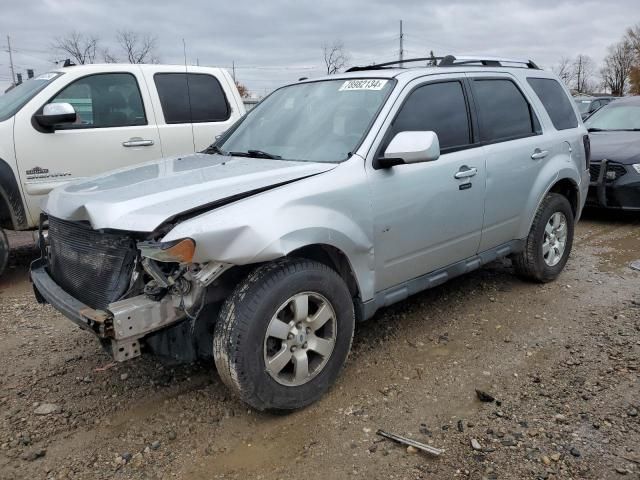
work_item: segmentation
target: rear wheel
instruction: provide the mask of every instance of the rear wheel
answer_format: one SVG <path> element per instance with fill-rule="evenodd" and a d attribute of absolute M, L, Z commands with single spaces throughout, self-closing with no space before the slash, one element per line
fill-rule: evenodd
<path fill-rule="evenodd" d="M 7 266 L 10 248 L 7 236 L 5 231 L 0 228 L 0 275 L 2 275 Z"/>
<path fill-rule="evenodd" d="M 540 282 L 548 282 L 556 279 L 566 265 L 572 246 L 574 231 L 574 218 L 571 206 L 567 198 L 560 194 L 550 193 L 545 197 L 536 214 L 523 251 L 513 257 L 514 267 L 519 275 L 528 279 Z"/>
<path fill-rule="evenodd" d="M 256 409 L 285 411 L 301 408 L 319 399 L 336 380 L 348 356 L 355 324 L 353 302 L 346 284 L 338 274 L 324 264 L 303 259 L 286 259 L 259 267 L 238 286 L 222 307 L 214 334 L 214 359 L 221 378 L 241 399 Z"/>

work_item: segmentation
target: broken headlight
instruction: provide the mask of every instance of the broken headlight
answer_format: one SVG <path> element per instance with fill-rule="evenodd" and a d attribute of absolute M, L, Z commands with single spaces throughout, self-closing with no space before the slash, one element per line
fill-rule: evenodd
<path fill-rule="evenodd" d="M 160 242 L 150 241 L 138 242 L 137 246 L 141 253 L 142 257 L 166 263 L 173 262 L 182 264 L 191 263 L 195 252 L 195 240 L 188 238 L 178 240 L 169 242 Z"/>

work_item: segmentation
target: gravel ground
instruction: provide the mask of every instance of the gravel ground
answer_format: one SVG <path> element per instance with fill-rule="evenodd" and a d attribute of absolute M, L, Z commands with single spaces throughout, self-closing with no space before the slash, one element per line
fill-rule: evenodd
<path fill-rule="evenodd" d="M 250 411 L 227 392 L 210 365 L 171 366 L 149 356 L 114 366 L 93 337 L 78 329 L 51 308 L 35 304 L 25 272 L 33 250 L 26 245 L 0 283 L 0 479 L 62 479 L 169 479 L 282 479 L 301 475 L 307 478 L 484 479 L 594 479 L 623 478 L 640 479 L 640 273 L 629 268 L 630 261 L 640 258 L 640 217 L 589 215 L 578 226 L 574 253 L 559 281 L 540 286 L 515 279 L 509 261 L 499 262 L 382 311 L 371 321 L 358 326 L 352 356 L 336 386 L 316 405 L 283 417 Z M 440 458 L 410 451 L 376 435 L 379 428 L 445 449 Z M 480 402 L 475 389 L 490 393 L 497 401 Z"/>

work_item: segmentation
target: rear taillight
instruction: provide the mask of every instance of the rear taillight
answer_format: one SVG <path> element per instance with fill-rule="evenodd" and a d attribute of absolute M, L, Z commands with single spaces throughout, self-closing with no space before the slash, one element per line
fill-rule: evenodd
<path fill-rule="evenodd" d="M 589 170 L 590 166 L 591 148 L 589 135 L 584 135 L 583 138 L 583 143 L 584 147 L 585 155 L 586 170 Z"/>

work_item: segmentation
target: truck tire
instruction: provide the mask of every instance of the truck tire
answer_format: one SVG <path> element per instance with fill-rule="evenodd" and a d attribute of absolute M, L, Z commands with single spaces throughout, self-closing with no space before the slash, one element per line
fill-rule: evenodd
<path fill-rule="evenodd" d="M 541 203 L 537 211 L 525 244 L 524 250 L 512 258 L 516 273 L 523 278 L 543 283 L 555 280 L 564 268 L 571 251 L 574 233 L 574 217 L 572 207 L 565 196 L 555 193 L 549 193 Z"/>
<path fill-rule="evenodd" d="M 214 358 L 216 367 L 223 382 L 245 402 L 256 409 L 286 412 L 304 407 L 319 399 L 336 380 L 344 365 L 350 350 L 355 325 L 354 304 L 346 284 L 336 272 L 324 264 L 306 259 L 282 259 L 259 267 L 238 285 L 222 307 L 214 331 Z"/>
<path fill-rule="evenodd" d="M 7 236 L 5 231 L 0 227 L 0 276 L 3 274 L 7 266 L 10 248 Z"/>

